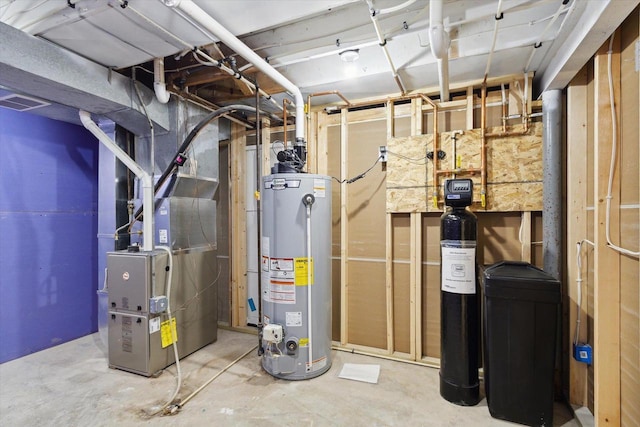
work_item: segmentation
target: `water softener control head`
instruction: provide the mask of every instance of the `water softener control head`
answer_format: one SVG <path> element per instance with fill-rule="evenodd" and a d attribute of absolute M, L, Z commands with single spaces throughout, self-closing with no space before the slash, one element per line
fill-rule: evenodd
<path fill-rule="evenodd" d="M 471 179 L 450 179 L 445 181 L 444 190 L 445 205 L 453 207 L 464 207 L 472 205 L 473 195 L 473 183 Z"/>

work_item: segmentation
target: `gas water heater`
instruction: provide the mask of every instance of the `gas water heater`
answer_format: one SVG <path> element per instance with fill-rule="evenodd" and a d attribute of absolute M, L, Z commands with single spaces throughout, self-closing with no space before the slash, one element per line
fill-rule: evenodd
<path fill-rule="evenodd" d="M 479 313 L 478 308 L 476 258 L 477 218 L 467 207 L 472 204 L 473 184 L 472 179 L 450 179 L 445 182 L 444 191 L 446 211 L 441 217 L 441 346 L 440 395 L 450 402 L 464 406 L 475 405 L 479 402 L 479 381 L 478 377 L 479 359 Z"/>
<path fill-rule="evenodd" d="M 263 177 L 261 194 L 262 214 L 261 269 L 262 324 L 259 351 L 262 355 L 262 366 L 270 374 L 278 378 L 297 380 L 309 379 L 321 375 L 331 367 L 331 179 L 326 176 L 302 173 L 276 173 Z"/>

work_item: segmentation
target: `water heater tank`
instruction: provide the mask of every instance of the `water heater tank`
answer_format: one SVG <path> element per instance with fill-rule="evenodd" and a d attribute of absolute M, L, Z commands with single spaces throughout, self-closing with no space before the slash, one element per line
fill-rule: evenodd
<path fill-rule="evenodd" d="M 261 198 L 262 202 L 262 268 L 261 272 L 262 292 L 262 366 L 270 374 L 278 378 L 297 380 L 313 378 L 327 371 L 331 365 L 331 182 L 328 176 L 298 173 L 286 173 L 263 176 Z"/>

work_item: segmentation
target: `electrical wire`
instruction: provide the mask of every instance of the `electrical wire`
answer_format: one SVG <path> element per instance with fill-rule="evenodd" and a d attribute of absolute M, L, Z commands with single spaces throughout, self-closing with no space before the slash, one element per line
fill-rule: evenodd
<path fill-rule="evenodd" d="M 173 253 L 169 247 L 160 245 L 155 248 L 164 251 L 168 254 L 168 265 L 169 269 L 167 273 L 167 308 L 166 312 L 168 317 L 169 327 L 173 348 L 177 372 L 176 387 L 172 395 L 162 407 L 149 415 L 154 416 L 161 412 L 169 410 L 172 413 L 174 413 L 173 406 L 174 408 L 173 402 L 180 390 L 182 381 L 182 371 L 177 346 L 177 338 L 172 324 L 171 301 L 172 280 L 173 272 Z"/>
<path fill-rule="evenodd" d="M 426 164 L 428 159 L 426 156 L 419 158 L 411 158 L 398 153 L 397 153 L 387 150 L 387 153 L 407 161 L 411 163 L 422 164 Z"/>
<path fill-rule="evenodd" d="M 610 234 L 610 219 L 613 181 L 616 163 L 617 154 L 618 130 L 614 93 L 612 70 L 612 53 L 615 30 L 610 38 L 609 49 L 607 53 L 607 67 L 608 75 L 609 97 L 611 108 L 612 130 L 612 144 L 610 165 L 607 190 L 605 216 L 605 230 L 607 245 L 612 249 L 622 254 L 634 257 L 640 257 L 640 251 L 634 251 L 618 246 L 612 242 Z"/>
<path fill-rule="evenodd" d="M 577 272 L 576 276 L 577 296 L 577 311 L 576 324 L 573 343 L 577 346 L 578 342 L 581 322 L 582 292 L 582 245 L 585 243 L 590 244 L 593 248 L 594 243 L 586 239 L 584 239 L 577 243 Z"/>
<path fill-rule="evenodd" d="M 367 173 L 371 171 L 382 158 L 382 156 L 379 156 L 376 160 L 371 167 L 370 167 L 364 172 L 355 176 L 349 179 L 345 179 L 341 180 L 335 177 L 331 177 L 335 180 L 340 184 L 345 183 L 350 184 L 360 179 L 364 178 Z"/>

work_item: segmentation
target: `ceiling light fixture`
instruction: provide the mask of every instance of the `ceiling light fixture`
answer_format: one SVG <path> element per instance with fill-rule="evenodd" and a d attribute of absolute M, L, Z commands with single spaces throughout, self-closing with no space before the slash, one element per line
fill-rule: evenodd
<path fill-rule="evenodd" d="M 350 50 L 346 50 L 339 53 L 340 58 L 345 62 L 350 63 L 357 61 L 359 58 L 359 49 L 348 49 Z"/>

